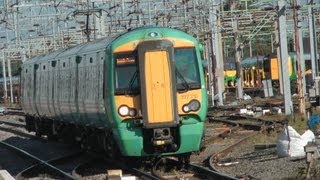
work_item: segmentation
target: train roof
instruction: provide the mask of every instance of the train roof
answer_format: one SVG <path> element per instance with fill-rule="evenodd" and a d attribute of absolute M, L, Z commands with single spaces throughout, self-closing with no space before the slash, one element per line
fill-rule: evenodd
<path fill-rule="evenodd" d="M 257 66 L 261 65 L 262 62 L 264 58 L 264 56 L 256 56 L 252 57 L 247 57 L 241 60 L 243 61 L 241 61 L 242 67 L 247 68 L 249 68 L 253 66 Z"/>
<path fill-rule="evenodd" d="M 31 58 L 23 63 L 24 64 L 32 64 L 45 56 L 46 55 L 38 55 L 40 56 L 36 56 L 32 58 Z"/>
<path fill-rule="evenodd" d="M 180 30 L 171 28 L 163 27 L 151 27 L 145 26 L 147 27 L 142 27 L 134 29 L 116 36 L 102 38 L 93 41 L 67 48 L 57 50 L 44 55 L 40 55 L 32 58 L 24 62 L 23 65 L 32 64 L 37 62 L 38 63 L 43 61 L 47 61 L 55 59 L 55 60 L 72 55 L 79 55 L 98 50 L 101 50 L 105 48 L 110 44 L 116 44 L 123 43 L 123 41 L 127 41 L 131 39 L 144 38 L 148 38 L 147 36 L 150 32 L 154 32 L 158 33 L 163 37 L 170 37 L 183 38 L 195 43 L 198 43 L 197 39 L 190 35 Z"/>
<path fill-rule="evenodd" d="M 77 55 L 83 52 L 89 52 L 97 50 L 106 48 L 107 46 L 115 37 L 107 37 L 105 38 L 98 39 L 94 41 L 93 41 L 67 48 L 63 49 L 61 49 L 48 53 L 48 54 L 36 56 L 24 62 L 25 65 L 30 64 L 32 64 L 39 61 L 46 61 L 54 59 L 57 59 L 65 57 L 72 55 Z"/>
<path fill-rule="evenodd" d="M 150 37 L 150 33 L 156 32 L 159 36 L 155 37 L 157 38 L 162 37 L 166 37 L 181 38 L 186 39 L 196 44 L 198 43 L 197 39 L 189 34 L 181 30 L 176 29 L 172 28 L 164 27 L 151 26 L 146 26 L 144 27 L 140 27 L 122 34 L 116 38 L 115 39 L 112 43 L 115 47 L 120 44 L 127 41 L 139 39 L 152 39 L 152 37 Z"/>

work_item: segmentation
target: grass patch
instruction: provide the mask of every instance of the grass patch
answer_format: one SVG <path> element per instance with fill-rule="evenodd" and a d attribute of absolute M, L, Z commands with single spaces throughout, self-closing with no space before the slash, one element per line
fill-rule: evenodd
<path fill-rule="evenodd" d="M 303 134 L 308 128 L 307 124 L 308 120 L 307 117 L 301 114 L 297 113 L 293 114 L 293 115 L 288 117 L 289 121 L 288 121 L 289 123 L 288 124 L 294 128 L 299 134 Z"/>

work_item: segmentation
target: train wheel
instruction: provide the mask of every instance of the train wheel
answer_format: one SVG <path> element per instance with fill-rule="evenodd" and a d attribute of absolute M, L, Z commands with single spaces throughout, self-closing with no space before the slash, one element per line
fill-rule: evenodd
<path fill-rule="evenodd" d="M 26 126 L 26 130 L 30 132 L 35 130 L 33 129 L 35 128 L 34 125 L 34 120 L 32 116 L 26 115 L 25 118 Z"/>
<path fill-rule="evenodd" d="M 182 164 L 189 164 L 190 162 L 190 158 L 191 154 L 189 153 L 185 153 L 187 154 L 180 155 L 178 158 L 179 162 Z"/>
<path fill-rule="evenodd" d="M 120 152 L 115 142 L 113 141 L 115 140 L 112 140 L 111 136 L 105 136 L 104 139 L 103 148 L 108 154 L 108 156 L 114 159 L 118 159 L 116 158 L 120 157 Z"/>
<path fill-rule="evenodd" d="M 49 132 L 47 135 L 47 139 L 50 141 L 57 141 L 58 140 L 58 136 L 53 133 L 54 132 Z"/>
<path fill-rule="evenodd" d="M 49 134 L 48 132 L 47 139 L 50 141 L 57 141 L 58 139 L 57 132 L 55 126 L 55 125 L 52 121 L 50 124 L 49 130 L 50 128 Z"/>

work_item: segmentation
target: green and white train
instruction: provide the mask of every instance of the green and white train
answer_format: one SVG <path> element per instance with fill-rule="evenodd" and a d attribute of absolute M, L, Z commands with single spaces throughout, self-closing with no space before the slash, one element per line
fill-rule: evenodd
<path fill-rule="evenodd" d="M 106 38 L 32 58 L 23 63 L 22 72 L 22 103 L 26 116 L 26 126 L 29 131 L 33 131 L 39 136 L 45 135 L 49 138 L 56 139 L 62 139 L 80 143 L 83 147 L 104 149 L 109 155 L 119 152 L 123 156 L 139 157 L 144 156 L 174 155 L 189 156 L 191 152 L 199 150 L 204 131 L 204 123 L 207 111 L 207 93 L 201 59 L 202 46 L 195 38 L 181 31 L 175 29 L 159 27 L 144 27 L 127 32 L 115 37 Z"/>

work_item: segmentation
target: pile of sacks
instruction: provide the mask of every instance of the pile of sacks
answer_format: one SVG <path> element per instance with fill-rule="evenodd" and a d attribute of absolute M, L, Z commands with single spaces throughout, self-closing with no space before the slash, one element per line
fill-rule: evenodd
<path fill-rule="evenodd" d="M 290 126 L 286 126 L 283 131 L 279 134 L 279 136 L 277 140 L 277 153 L 279 157 L 301 157 L 305 156 L 304 146 L 305 146 L 310 142 L 314 141 L 315 137 L 314 133 L 310 130 L 305 131 L 301 136 L 295 129 Z"/>

